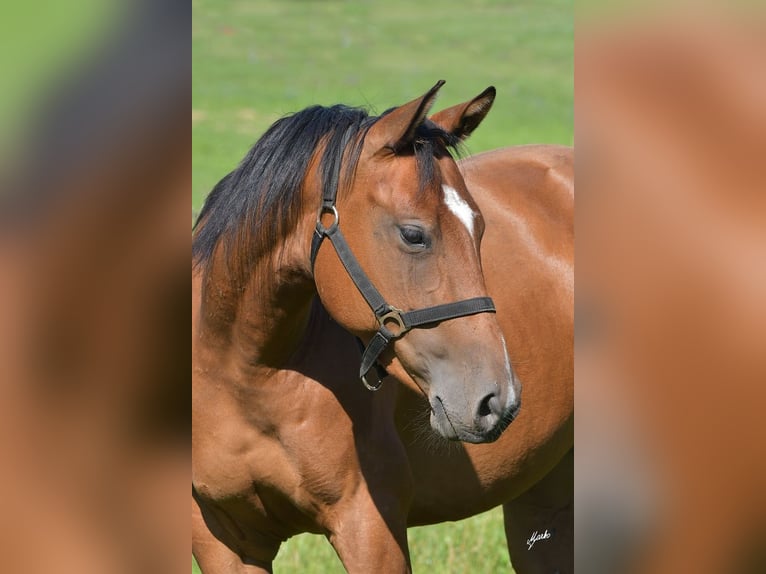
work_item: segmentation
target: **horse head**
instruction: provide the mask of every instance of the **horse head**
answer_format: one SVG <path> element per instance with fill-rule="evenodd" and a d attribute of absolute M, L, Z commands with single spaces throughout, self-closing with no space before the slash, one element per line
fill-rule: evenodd
<path fill-rule="evenodd" d="M 470 442 L 495 441 L 515 417 L 520 407 L 520 384 L 514 375 L 491 299 L 487 295 L 480 259 L 480 244 L 484 227 L 483 219 L 450 152 L 480 124 L 492 105 L 496 91 L 491 87 L 472 100 L 426 118 L 442 81 L 421 97 L 394 109 L 371 121 L 355 136 L 357 146 L 348 146 L 337 167 L 337 177 L 326 177 L 311 253 L 314 282 L 322 302 L 332 318 L 367 345 L 361 373 L 365 381 L 372 362 L 391 368 L 402 368 L 429 399 L 432 427 L 445 438 Z M 328 248 L 327 236 L 335 249 Z"/>

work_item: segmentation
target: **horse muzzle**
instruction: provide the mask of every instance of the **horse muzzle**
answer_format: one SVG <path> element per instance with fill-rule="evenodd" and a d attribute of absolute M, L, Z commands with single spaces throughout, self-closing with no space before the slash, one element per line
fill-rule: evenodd
<path fill-rule="evenodd" d="M 520 387 L 516 381 L 512 381 L 504 394 L 498 390 L 497 385 L 493 385 L 494 389 L 482 396 L 471 409 L 466 409 L 473 415 L 462 416 L 455 410 L 450 408 L 450 404 L 437 394 L 430 400 L 431 412 L 430 422 L 433 429 L 442 436 L 449 440 L 473 443 L 487 443 L 496 441 L 518 415 L 521 407 L 520 392 Z"/>

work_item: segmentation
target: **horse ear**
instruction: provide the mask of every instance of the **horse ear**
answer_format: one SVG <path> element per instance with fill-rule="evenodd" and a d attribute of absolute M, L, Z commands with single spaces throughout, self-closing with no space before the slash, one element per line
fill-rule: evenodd
<path fill-rule="evenodd" d="M 478 96 L 467 102 L 450 107 L 433 115 L 430 119 L 446 131 L 462 140 L 467 138 L 479 125 L 490 110 L 496 95 L 496 89 L 491 85 Z"/>
<path fill-rule="evenodd" d="M 424 95 L 410 102 L 396 108 L 379 119 L 370 129 L 365 139 L 374 153 L 387 148 L 395 153 L 412 145 L 417 128 L 424 122 L 439 90 L 446 81 L 440 80 Z"/>

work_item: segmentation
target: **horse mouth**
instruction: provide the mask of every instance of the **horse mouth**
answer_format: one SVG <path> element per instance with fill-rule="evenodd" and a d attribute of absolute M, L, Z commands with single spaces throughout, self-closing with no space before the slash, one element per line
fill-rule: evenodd
<path fill-rule="evenodd" d="M 460 435 L 455 428 L 442 402 L 441 398 L 437 397 L 431 404 L 432 415 L 431 416 L 431 426 L 443 437 L 452 441 L 461 441 Z"/>

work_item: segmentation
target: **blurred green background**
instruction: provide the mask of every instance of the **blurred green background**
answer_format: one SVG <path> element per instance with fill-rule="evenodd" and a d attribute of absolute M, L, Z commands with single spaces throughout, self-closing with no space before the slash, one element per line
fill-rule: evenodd
<path fill-rule="evenodd" d="M 15 159 L 24 143 L 34 114 L 39 113 L 39 107 L 47 102 L 60 84 L 71 76 L 72 71 L 93 55 L 94 46 L 99 46 L 119 24 L 123 13 L 115 0 L 42 0 L 32 3 L 4 2 L 0 13 L 0 75 L 3 79 L 0 95 L 0 166 Z"/>
<path fill-rule="evenodd" d="M 378 113 L 421 95 L 439 79 L 447 80 L 433 111 L 473 98 L 491 84 L 499 91 L 492 113 L 467 143 L 468 153 L 523 143 L 573 143 L 573 0 L 519 1 L 468 0 L 457 2 L 429 0 L 411 1 L 270 0 L 262 1 L 220 0 L 193 0 L 193 90 L 192 95 L 193 209 L 198 210 L 211 187 L 237 164 L 266 128 L 282 115 L 316 104 L 342 103 L 365 106 Z M 497 509 L 468 520 L 409 530 L 414 572 L 463 573 L 511 572 L 504 540 L 502 513 Z M 327 573 L 344 572 L 339 561 L 324 538 L 303 534 L 285 543 L 274 565 L 276 572 Z"/>
<path fill-rule="evenodd" d="M 193 204 L 197 209 L 213 185 L 234 167 L 261 134 L 277 118 L 310 105 L 341 103 L 366 106 L 378 113 L 423 94 L 439 79 L 447 80 L 433 111 L 470 99 L 492 84 L 499 90 L 493 111 L 468 142 L 469 153 L 520 143 L 558 143 L 573 144 L 573 0 L 517 1 L 468 0 L 461 2 L 422 0 L 417 2 L 399 1 L 277 0 L 271 1 L 193 0 Z"/>

